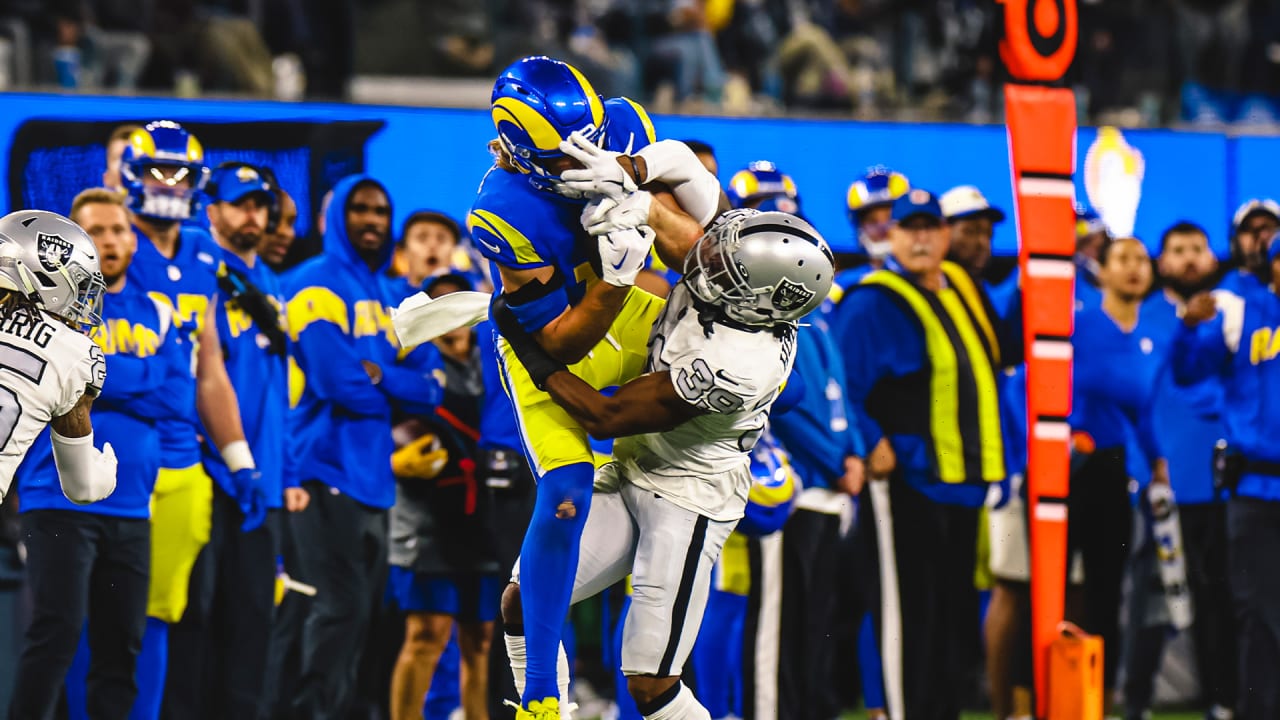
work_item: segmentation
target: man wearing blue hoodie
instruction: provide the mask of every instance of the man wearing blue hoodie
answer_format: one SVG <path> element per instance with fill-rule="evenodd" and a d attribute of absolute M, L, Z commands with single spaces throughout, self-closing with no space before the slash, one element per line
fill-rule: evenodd
<path fill-rule="evenodd" d="M 395 502 L 395 484 L 390 462 L 393 446 L 390 429 L 393 408 L 416 414 L 431 413 L 442 398 L 442 387 L 433 374 L 440 367 L 397 365 L 400 349 L 392 328 L 389 309 L 394 303 L 381 279 L 391 259 L 391 203 L 383 184 L 366 176 L 350 176 L 336 183 L 326 214 L 323 253 L 298 267 L 286 278 L 287 316 L 297 364 L 304 379 L 302 393 L 290 416 L 290 434 L 298 481 L 311 495 L 312 508 L 296 517 L 294 525 L 305 575 L 319 591 L 303 629 L 301 683 L 292 707 L 296 718 L 345 718 L 353 701 L 360 652 L 374 603 L 381 597 L 387 558 L 387 511 Z M 417 353 L 407 358 L 434 358 L 433 354 Z"/>

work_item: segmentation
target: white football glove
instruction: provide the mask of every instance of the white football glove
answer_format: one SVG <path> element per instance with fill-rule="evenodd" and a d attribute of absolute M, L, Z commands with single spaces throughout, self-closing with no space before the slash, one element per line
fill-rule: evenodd
<path fill-rule="evenodd" d="M 621 230 L 598 237 L 598 243 L 602 269 L 602 281 L 618 287 L 634 286 L 637 273 L 643 268 L 652 249 L 655 234 L 648 226 Z"/>
<path fill-rule="evenodd" d="M 622 153 L 606 150 L 594 144 L 579 131 L 573 133 L 565 140 L 560 143 L 560 150 L 582 164 L 583 168 L 566 170 L 561 175 L 560 187 L 587 197 L 606 197 L 618 201 L 637 190 L 637 183 L 619 164 L 617 159 Z"/>
<path fill-rule="evenodd" d="M 653 197 L 648 191 L 637 191 L 618 202 L 605 196 L 588 204 L 581 215 L 582 226 L 592 235 L 598 236 L 647 225 Z"/>

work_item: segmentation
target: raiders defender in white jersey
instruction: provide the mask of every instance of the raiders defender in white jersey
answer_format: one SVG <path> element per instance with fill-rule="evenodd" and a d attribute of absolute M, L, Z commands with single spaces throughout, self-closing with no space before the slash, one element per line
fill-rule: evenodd
<path fill-rule="evenodd" d="M 48 211 L 19 211 L 0 218 L 0 501 L 7 493 L 15 473 L 35 438 L 50 424 L 53 451 L 64 494 L 74 503 L 85 504 L 107 498 L 115 488 L 116 459 L 108 444 L 101 453 L 93 445 L 89 408 L 105 381 L 106 365 L 102 351 L 86 334 L 101 322 L 99 314 L 104 287 L 94 243 L 79 226 L 62 216 Z"/>
<path fill-rule="evenodd" d="M 493 315 L 535 382 L 597 438 L 615 438 L 614 461 L 600 468 L 581 544 L 572 601 L 588 598 L 632 574 L 633 597 L 624 632 L 621 666 L 642 715 L 653 720 L 710 717 L 678 679 L 697 635 L 709 590 L 710 575 L 723 544 L 743 514 L 752 480 L 748 454 L 764 429 L 770 408 L 792 369 L 797 321 L 820 304 L 831 286 L 834 265 L 827 244 L 810 225 L 787 213 L 740 210 L 728 213 L 699 240 L 686 260 L 685 277 L 674 289 L 651 335 L 646 373 L 606 397 L 547 356 L 508 315 L 500 299 Z M 518 570 L 503 598 L 503 619 L 520 620 Z M 512 667 L 522 682 L 518 642 Z"/>

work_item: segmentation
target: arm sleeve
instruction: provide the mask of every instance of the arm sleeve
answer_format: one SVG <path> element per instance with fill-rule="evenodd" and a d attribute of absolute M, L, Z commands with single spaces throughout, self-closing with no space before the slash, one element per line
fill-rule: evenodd
<path fill-rule="evenodd" d="M 73 367 L 63 384 L 62 395 L 59 399 L 59 404 L 51 413 L 53 417 L 60 417 L 72 411 L 86 393 L 94 397 L 101 395 L 109 368 L 102 350 L 97 344 L 90 344 L 88 355 Z"/>
<path fill-rule="evenodd" d="M 444 391 L 441 381 L 443 365 L 439 352 L 430 342 L 416 347 L 398 364 L 382 368 L 383 376 L 379 386 L 387 396 L 406 412 L 414 414 L 425 414 L 433 412 L 442 403 Z"/>
<path fill-rule="evenodd" d="M 295 342 L 296 356 L 306 375 L 307 385 L 317 396 L 356 416 L 383 417 L 391 411 L 386 397 L 371 381 L 354 349 L 346 303 L 330 288 L 309 285 L 296 293 L 288 303 L 288 323 Z"/>
<path fill-rule="evenodd" d="M 1194 328 L 1190 328 L 1179 321 L 1170 350 L 1170 362 L 1175 382 L 1181 386 L 1189 386 L 1218 373 L 1226 362 L 1230 354 L 1223 336 L 1222 315 Z"/>

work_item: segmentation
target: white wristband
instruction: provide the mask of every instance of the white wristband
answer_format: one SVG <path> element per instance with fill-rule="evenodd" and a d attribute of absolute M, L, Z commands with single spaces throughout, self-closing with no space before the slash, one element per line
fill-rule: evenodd
<path fill-rule="evenodd" d="M 250 448 L 245 440 L 232 441 L 222 448 L 220 453 L 229 470 L 234 473 L 244 469 L 252 469 L 256 467 Z"/>

